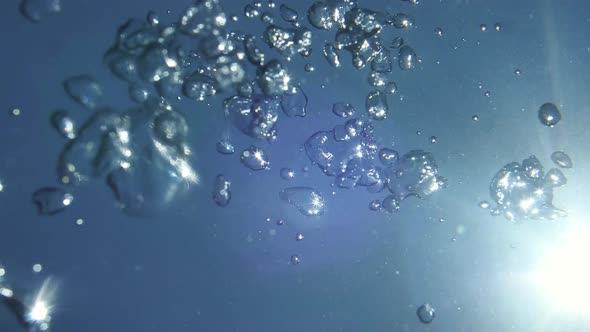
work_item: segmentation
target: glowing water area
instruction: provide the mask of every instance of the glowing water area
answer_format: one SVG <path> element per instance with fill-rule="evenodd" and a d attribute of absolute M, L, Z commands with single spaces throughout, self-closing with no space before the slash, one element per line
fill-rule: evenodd
<path fill-rule="evenodd" d="M 590 222 L 587 217 L 588 152 L 590 112 L 586 81 L 590 77 L 586 30 L 577 27 L 587 20 L 575 3 L 479 1 L 393 1 L 384 9 L 382 1 L 361 1 L 362 7 L 408 13 L 417 20 L 411 30 L 384 29 L 381 37 L 386 44 L 401 35 L 423 61 L 412 71 L 402 71 L 395 60 L 392 75 L 399 89 L 388 97 L 388 119 L 373 122 L 376 143 L 404 154 L 418 148 L 432 153 L 449 186 L 423 200 L 411 197 L 403 201 L 397 214 L 369 210 L 369 201 L 386 198 L 389 192 L 370 193 L 363 187 L 343 189 L 330 186 L 334 181 L 309 161 L 302 144 L 317 131 L 329 130 L 349 119 L 332 114 L 335 102 L 352 103 L 356 115 L 368 118 L 365 107 L 370 70 L 354 70 L 349 53 L 342 53 L 340 70 L 330 66 L 321 53 L 324 42 L 335 34 L 313 28 L 313 54 L 308 58 L 295 57 L 286 64 L 303 86 L 308 99 L 307 116 L 288 118 L 281 113 L 276 143 L 253 139 L 231 124 L 227 135 L 221 94 L 200 102 L 183 99 L 174 105 L 190 124 L 186 139 L 192 151 L 189 161 L 202 180 L 160 214 L 141 219 L 124 215 L 110 189 L 101 180 L 76 188 L 72 205 L 54 217 L 40 217 L 31 202 L 31 193 L 45 185 L 56 185 L 56 160 L 65 142 L 48 121 L 53 111 L 64 108 L 79 127 L 92 112 L 69 99 L 60 84 L 65 78 L 87 73 L 102 85 L 102 98 L 120 112 L 138 105 L 129 99 L 127 84 L 114 78 L 101 62 L 105 50 L 112 44 L 118 26 L 130 17 L 144 19 L 149 10 L 158 13 L 159 21 L 176 21 L 184 7 L 159 1 L 109 2 L 63 2 L 61 11 L 33 24 L 20 16 L 14 4 L 1 5 L 7 14 L 0 26 L 10 44 L 3 73 L 12 79 L 0 91 L 5 111 L 0 113 L 1 132 L 0 184 L 1 253 L 0 262 L 6 270 L 1 282 L 14 282 L 34 295 L 45 276 L 60 276 L 50 328 L 55 331 L 125 331 L 421 331 L 583 331 L 590 327 L 587 313 L 571 309 L 579 298 L 558 298 L 560 274 L 547 276 L 546 269 L 555 269 L 554 253 L 567 255 L 569 234 L 582 232 Z M 568 211 L 568 217 L 554 221 L 509 221 L 477 206 L 479 201 L 490 200 L 489 185 L 496 172 L 508 163 L 536 155 L 547 171 L 555 166 L 550 157 L 554 151 L 566 151 L 575 166 L 562 170 L 569 183 L 554 190 L 554 205 Z M 277 196 L 281 189 L 307 185 L 321 192 L 327 205 L 323 216 L 307 217 Z M 253 171 L 240 163 L 240 152 L 252 145 L 263 146 L 271 161 L 269 170 Z M 244 1 L 220 1 L 246 32 L 261 35 L 264 28 L 259 17 L 248 19 L 243 16 Z M 216 175 L 225 174 L 231 181 L 231 202 L 225 207 L 217 206 L 211 196 Z M 555 102 L 564 117 L 552 129 L 539 123 L 537 111 L 545 102 Z M 0 331 L 17 331 L 22 328 L 5 307 L 0 307 Z M 417 308 L 427 302 L 436 309 L 436 318 L 426 327 L 416 317 Z M 218 154 L 215 143 L 228 138 L 235 147 L 235 154 Z M 304 18 L 311 3 L 293 2 L 288 4 Z M 295 170 L 296 178 L 287 182 L 279 173 L 284 166 Z M 33 276 L 31 265 L 41 262 L 44 270 Z M 559 268 L 580 275 L 575 264 Z M 280 19 L 278 1 L 274 21 L 288 27 Z M 304 72 L 305 62 L 314 64 L 314 72 Z M 17 105 L 22 113 L 15 117 L 8 112 Z M 295 267 L 291 262 L 292 254 L 301 259 Z M 493 29 L 496 22 L 503 24 L 500 32 Z M 429 136 L 437 136 L 437 144 L 430 143 Z M 259 12 L 269 10 L 265 0 Z M 445 32 L 436 36 L 436 26 Z M 298 232 L 305 238 L 296 242 Z"/>

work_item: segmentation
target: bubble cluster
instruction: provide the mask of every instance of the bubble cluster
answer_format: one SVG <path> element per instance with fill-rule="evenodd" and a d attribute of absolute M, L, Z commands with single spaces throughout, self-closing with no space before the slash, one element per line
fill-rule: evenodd
<path fill-rule="evenodd" d="M 524 159 L 522 163 L 514 162 L 509 163 L 499 170 L 490 183 L 490 195 L 497 206 L 489 210 L 494 215 L 503 214 L 509 221 L 528 219 L 538 220 L 545 219 L 551 220 L 566 216 L 566 212 L 553 206 L 553 188 L 565 184 L 565 178 L 561 172 L 551 171 L 546 175 L 540 161 L 534 156 L 531 157 Z"/>
<path fill-rule="evenodd" d="M 338 125 L 330 131 L 321 131 L 314 134 L 304 143 L 306 153 L 310 160 L 322 170 L 325 175 L 334 177 L 336 186 L 343 188 L 366 187 L 369 192 L 378 193 L 387 187 L 392 197 L 384 199 L 381 204 L 387 211 L 394 212 L 398 210 L 400 202 L 409 196 L 415 196 L 423 199 L 442 188 L 446 187 L 447 180 L 443 177 L 438 175 L 438 168 L 432 154 L 419 150 L 412 150 L 400 158 L 397 151 L 387 148 L 379 149 L 374 139 L 372 126 L 367 122 L 357 119 L 350 119 L 343 125 Z M 386 167 L 380 167 L 379 162 Z"/>

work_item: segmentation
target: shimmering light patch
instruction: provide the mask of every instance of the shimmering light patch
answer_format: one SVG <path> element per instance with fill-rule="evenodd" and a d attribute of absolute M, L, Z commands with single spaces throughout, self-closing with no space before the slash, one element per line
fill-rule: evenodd
<path fill-rule="evenodd" d="M 54 279 L 48 278 L 44 280 L 44 281 L 41 287 L 33 298 L 32 303 L 26 303 L 27 311 L 24 318 L 33 330 L 47 330 L 51 321 L 51 315 L 54 308 L 58 286 Z"/>
<path fill-rule="evenodd" d="M 0 288 L 0 295 L 7 298 L 10 298 L 14 296 L 14 292 L 10 289 L 6 288 Z"/>
<path fill-rule="evenodd" d="M 568 229 L 558 245 L 550 249 L 544 257 L 540 267 L 534 273 L 533 278 L 536 283 L 549 298 L 547 300 L 551 303 L 557 305 L 557 310 L 562 310 L 586 315 L 590 313 L 590 282 L 590 265 L 586 264 L 588 253 L 590 250 L 590 228 L 578 222 L 570 224 Z"/>

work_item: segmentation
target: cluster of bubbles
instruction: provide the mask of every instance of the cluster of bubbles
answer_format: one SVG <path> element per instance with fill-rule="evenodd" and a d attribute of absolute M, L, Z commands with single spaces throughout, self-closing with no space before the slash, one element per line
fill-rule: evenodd
<path fill-rule="evenodd" d="M 548 219 L 552 220 L 566 216 L 566 212 L 553 206 L 553 188 L 565 185 L 568 181 L 559 168 L 552 168 L 546 174 L 540 162 L 534 155 L 520 162 L 511 162 L 498 171 L 492 180 L 490 186 L 490 193 L 492 200 L 496 203 L 496 207 L 490 207 L 489 203 L 485 201 L 480 203 L 481 208 L 489 208 L 492 215 L 503 215 L 510 221 L 529 219 L 536 220 Z M 559 167 L 573 167 L 570 159 L 564 152 L 556 152 L 551 155 L 553 160 Z"/>
<path fill-rule="evenodd" d="M 408 29 L 414 26 L 414 18 L 404 13 L 391 14 L 385 11 L 381 12 L 359 7 L 357 0 L 337 0 L 333 1 L 317 1 L 308 10 L 308 20 L 316 28 L 335 32 L 334 41 L 326 43 L 323 48 L 323 54 L 330 65 L 336 68 L 341 67 L 340 54 L 344 50 L 352 55 L 352 63 L 355 68 L 363 68 L 369 65 L 372 71 L 369 77 L 369 84 L 377 89 L 369 93 L 366 100 L 366 108 L 370 117 L 375 120 L 382 120 L 386 118 L 389 107 L 384 94 L 392 94 L 396 92 L 398 86 L 386 76 L 393 70 L 393 58 L 391 49 L 398 49 L 397 59 L 399 67 L 403 70 L 411 70 L 415 68 L 418 60 L 416 53 L 410 46 L 406 45 L 401 37 L 396 37 L 391 44 L 386 46 L 380 38 L 380 33 L 385 27 L 392 26 L 398 29 Z"/>
<path fill-rule="evenodd" d="M 389 194 L 381 201 L 375 200 L 370 203 L 370 209 L 375 210 L 382 209 L 389 212 L 396 212 L 399 208 L 399 203 L 410 195 L 423 199 L 447 185 L 447 180 L 443 177 L 438 175 L 438 168 L 434 159 L 430 153 L 420 150 L 412 150 L 400 157 L 398 152 L 387 147 L 379 148 L 374 139 L 372 126 L 369 122 L 353 118 L 329 131 L 319 131 L 312 135 L 304 144 L 305 151 L 310 160 L 322 170 L 325 175 L 335 177 L 335 186 L 342 188 L 354 188 L 358 186 L 366 187 L 369 192 L 378 193 L 387 188 Z"/>

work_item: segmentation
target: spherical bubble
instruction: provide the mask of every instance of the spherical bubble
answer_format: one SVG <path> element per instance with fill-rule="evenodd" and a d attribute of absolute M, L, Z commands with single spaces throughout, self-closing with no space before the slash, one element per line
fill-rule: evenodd
<path fill-rule="evenodd" d="M 515 75 L 519 76 L 520 74 L 521 76 L 521 70 L 520 69 L 516 69 L 515 71 Z"/>
<path fill-rule="evenodd" d="M 399 65 L 399 67 L 403 70 L 411 70 L 415 68 L 417 59 L 417 55 L 416 54 L 412 48 L 408 46 L 402 46 L 399 51 L 398 61 Z"/>
<path fill-rule="evenodd" d="M 487 31 L 487 26 L 485 24 L 481 24 L 480 26 L 480 30 L 483 32 Z"/>
<path fill-rule="evenodd" d="M 303 234 L 299 233 L 297 233 L 295 239 L 297 240 L 295 241 L 300 241 L 304 239 L 304 238 Z"/>
<path fill-rule="evenodd" d="M 396 28 L 401 29 L 407 29 L 413 27 L 415 19 L 409 15 L 403 13 L 399 13 L 394 15 L 393 19 L 393 23 Z"/>
<path fill-rule="evenodd" d="M 486 91 L 484 94 L 485 97 L 490 97 L 491 96 L 491 92 L 490 91 Z"/>
<path fill-rule="evenodd" d="M 231 182 L 228 178 L 221 174 L 216 177 L 213 188 L 213 194 L 212 196 L 215 203 L 219 206 L 223 207 L 228 205 L 231 199 Z"/>
<path fill-rule="evenodd" d="M 306 63 L 304 66 L 304 70 L 307 72 L 313 72 L 315 71 L 315 67 L 310 63 Z"/>
<path fill-rule="evenodd" d="M 38 190 L 33 193 L 33 201 L 36 205 L 40 215 L 53 215 L 58 213 L 62 211 L 71 204 L 74 198 L 72 194 L 61 189 L 52 187 L 45 187 Z"/>
<path fill-rule="evenodd" d="M 387 83 L 386 83 L 383 90 L 385 94 L 395 94 L 397 91 L 397 85 L 395 82 L 391 81 Z"/>
<path fill-rule="evenodd" d="M 244 7 L 244 16 L 248 18 L 253 18 L 259 16 L 260 14 L 257 8 L 250 4 L 249 4 Z"/>
<path fill-rule="evenodd" d="M 37 263 L 33 265 L 33 270 L 36 274 L 37 273 L 41 272 L 43 268 L 42 265 Z"/>
<path fill-rule="evenodd" d="M 387 117 L 388 107 L 387 100 L 385 94 L 380 91 L 371 91 L 367 96 L 366 102 L 366 106 L 367 112 L 372 119 L 377 120 L 382 120 Z"/>
<path fill-rule="evenodd" d="M 558 123 L 561 119 L 561 114 L 559 110 L 555 104 L 551 103 L 544 103 L 539 109 L 538 113 L 538 117 L 541 123 L 546 126 L 552 127 Z"/>
<path fill-rule="evenodd" d="M 396 212 L 400 209 L 399 200 L 393 195 L 387 195 L 389 196 L 385 197 L 381 203 L 381 207 L 386 211 L 390 213 Z"/>
<path fill-rule="evenodd" d="M 475 122 L 479 121 L 479 116 L 477 115 L 473 115 L 472 118 L 473 121 Z"/>
<path fill-rule="evenodd" d="M 319 1 L 316 2 L 309 8 L 307 16 L 310 23 L 315 27 L 319 29 L 330 30 L 337 28 L 338 26 L 335 21 L 335 14 L 339 13 L 333 8 L 331 8 L 323 2 Z"/>
<path fill-rule="evenodd" d="M 147 23 L 153 26 L 157 26 L 159 24 L 160 20 L 156 12 L 150 10 L 147 15 L 146 17 Z"/>
<path fill-rule="evenodd" d="M 502 28 L 501 24 L 500 23 L 496 23 L 494 26 L 494 27 L 496 31 L 500 31 Z"/>
<path fill-rule="evenodd" d="M 562 168 L 571 168 L 573 167 L 573 163 L 570 157 L 565 152 L 561 151 L 556 151 L 551 154 L 551 160 L 557 165 Z"/>
<path fill-rule="evenodd" d="M 389 166 L 395 163 L 399 160 L 399 153 L 395 150 L 388 148 L 381 148 L 379 151 L 379 158 L 383 165 L 388 166 Z"/>
<path fill-rule="evenodd" d="M 292 265 L 296 265 L 300 264 L 301 261 L 298 255 L 292 255 L 290 259 L 290 261 Z"/>
<path fill-rule="evenodd" d="M 422 323 L 427 324 L 431 323 L 435 317 L 435 309 L 429 304 L 428 303 L 421 305 L 417 310 L 417 315 L 419 319 Z"/>
<path fill-rule="evenodd" d="M 242 152 L 241 156 L 241 160 L 243 164 L 251 170 L 256 171 L 265 170 L 269 168 L 270 164 L 266 154 L 263 149 L 254 146 L 250 146 L 250 147 Z"/>
<path fill-rule="evenodd" d="M 303 215 L 310 216 L 318 216 L 324 213 L 325 204 L 323 196 L 317 191 L 309 187 L 292 187 L 282 190 L 279 194 L 280 198 L 296 207 Z"/>
<path fill-rule="evenodd" d="M 339 102 L 333 104 L 332 110 L 334 114 L 340 117 L 349 117 L 353 115 L 354 115 L 355 111 L 353 106 L 349 103 Z"/>
<path fill-rule="evenodd" d="M 295 172 L 293 169 L 289 168 L 281 168 L 280 173 L 281 178 L 285 180 L 291 180 L 295 178 Z"/>
<path fill-rule="evenodd" d="M 373 211 L 378 211 L 381 207 L 381 201 L 377 199 L 375 199 L 369 203 L 369 209 Z"/>
<path fill-rule="evenodd" d="M 442 28 L 438 27 L 434 29 L 434 32 L 436 36 L 441 37 L 443 35 L 443 31 Z"/>
<path fill-rule="evenodd" d="M 431 136 L 429 139 L 430 143 L 433 144 L 437 143 L 438 139 L 437 140 L 436 136 Z"/>
<path fill-rule="evenodd" d="M 135 84 L 130 84 L 129 87 L 129 97 L 134 101 L 138 103 L 142 103 L 146 101 L 150 96 L 151 95 L 150 91 L 146 88 Z"/>
<path fill-rule="evenodd" d="M 487 209 L 491 206 L 490 205 L 488 201 L 481 201 L 478 205 L 480 208 Z"/>

